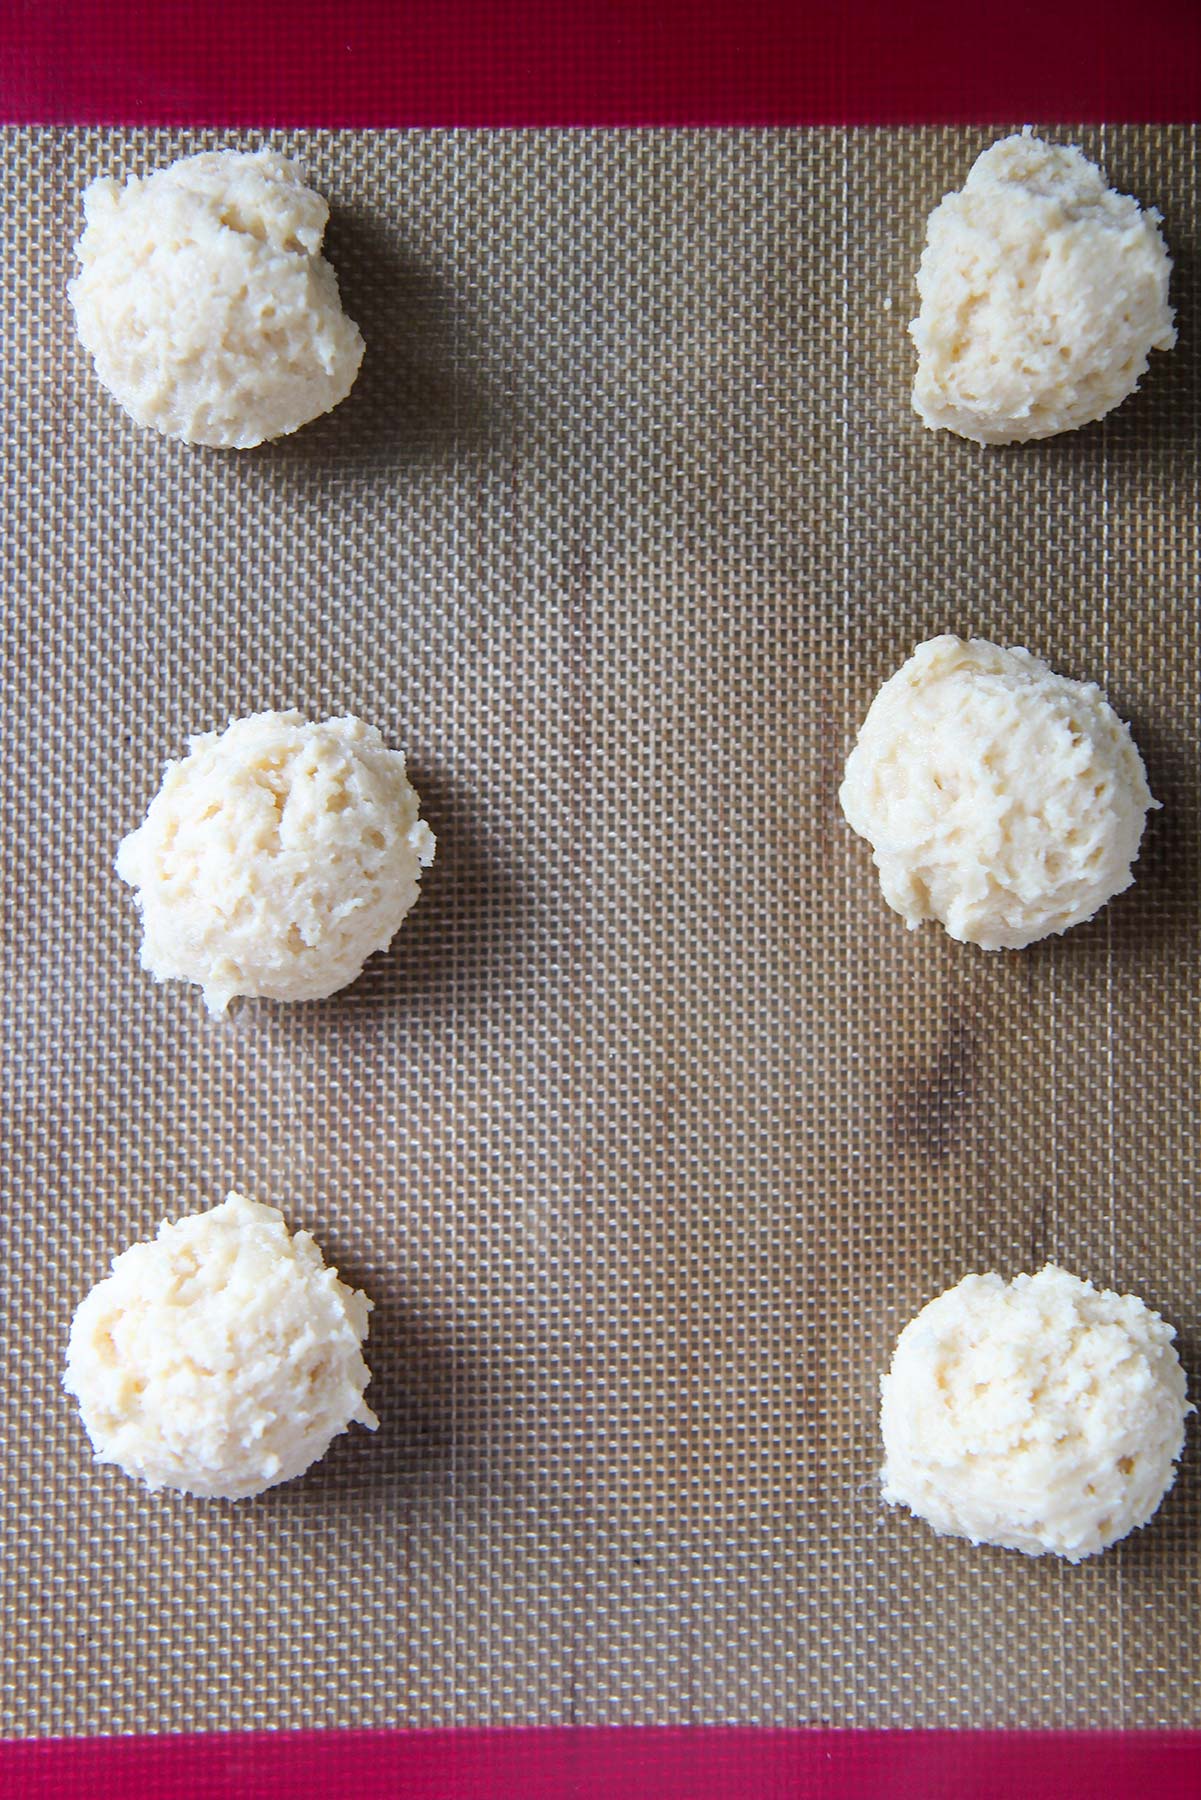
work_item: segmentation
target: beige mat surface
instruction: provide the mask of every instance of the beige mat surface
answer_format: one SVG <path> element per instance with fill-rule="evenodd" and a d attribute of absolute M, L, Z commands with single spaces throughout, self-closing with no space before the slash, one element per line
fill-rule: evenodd
<path fill-rule="evenodd" d="M 923 431 L 909 410 L 911 283 L 928 211 L 993 134 L 958 131 L 752 134 L 280 135 L 333 205 L 328 247 L 369 353 L 351 400 L 288 442 L 241 455 L 189 450 L 135 430 L 93 384 L 63 298 L 84 182 L 228 137 L 14 130 L 4 136 L 4 1118 L 0 1722 L 8 1733 L 513 1721 L 829 1721 L 840 1724 L 1201 1724 L 1201 1505 L 1196 1428 L 1178 1484 L 1151 1530 L 1079 1569 L 939 1540 L 877 1499 L 876 1381 L 904 1320 L 969 1268 L 1031 1269 L 1047 1258 L 1145 1297 L 1177 1324 L 1195 1391 L 1201 1391 L 1199 1144 L 1198 143 L 1187 128 L 1068 132 L 1166 220 L 1181 344 L 1110 421 L 1062 441 L 996 453 Z M 1133 889 L 1089 926 L 1023 953 L 990 956 L 896 922 L 835 805 L 841 759 L 874 690 L 919 640 L 948 628 L 1028 645 L 1070 676 L 1099 679 L 1134 729 L 1159 799 Z M 186 736 L 253 709 L 360 712 L 406 751 L 440 846 L 421 904 L 390 953 L 340 998 L 295 1009 L 259 1004 L 212 1023 L 194 990 L 154 987 L 137 967 L 137 922 L 111 861 Z M 71 1310 L 119 1248 L 233 1186 L 282 1206 L 377 1303 L 369 1349 L 381 1433 L 347 1435 L 309 1478 L 237 1506 L 146 1496 L 114 1470 L 96 1468 L 59 1376 Z"/>

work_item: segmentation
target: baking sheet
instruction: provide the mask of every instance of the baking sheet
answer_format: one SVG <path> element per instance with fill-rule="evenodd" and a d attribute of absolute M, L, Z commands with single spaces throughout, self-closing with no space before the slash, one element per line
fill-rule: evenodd
<path fill-rule="evenodd" d="M 969 1268 L 1031 1269 L 1047 1258 L 1146 1298 L 1174 1322 L 1198 1384 L 1198 562 L 1197 143 L 1193 128 L 1062 130 L 1165 219 L 1181 342 L 1115 416 L 1068 439 L 996 453 L 923 431 L 909 410 L 911 284 L 928 211 L 996 132 L 214 134 L 13 130 L 4 135 L 4 1083 L 0 1728 L 12 1734 L 474 1722 L 740 1721 L 866 1725 L 1176 1725 L 1201 1723 L 1197 1433 L 1155 1526 L 1079 1569 L 941 1540 L 877 1499 L 876 1381 L 904 1320 Z M 1026 644 L 1069 676 L 1098 679 L 1133 726 L 1158 799 L 1132 891 L 1066 939 L 995 957 L 899 926 L 835 804 L 841 760 L 874 690 L 919 640 L 945 629 Z M 388 954 L 335 1000 L 291 1009 L 259 1003 L 214 1024 L 192 989 L 154 988 L 136 966 L 137 924 L 111 859 L 186 737 L 251 709 L 360 712 L 405 750 L 440 846 L 419 907 Z M 349 1433 L 306 1479 L 236 1506 L 147 1496 L 91 1455 L 58 1377 L 72 1308 L 119 1248 L 235 1186 L 281 1206 L 376 1303 L 368 1355 L 380 1434 Z M 133 428 L 92 382 L 64 300 L 83 184 L 213 144 L 268 142 L 299 155 L 334 210 L 326 246 L 369 352 L 349 402 L 287 442 L 241 455 L 185 449 Z"/>

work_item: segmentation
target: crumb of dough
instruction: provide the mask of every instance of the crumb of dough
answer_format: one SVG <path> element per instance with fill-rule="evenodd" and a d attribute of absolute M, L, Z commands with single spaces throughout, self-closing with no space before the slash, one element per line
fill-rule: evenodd
<path fill-rule="evenodd" d="M 97 1461 L 116 1464 L 153 1490 L 169 1488 L 201 1497 L 239 1499 L 301 1475 L 353 1421 L 374 1430 L 378 1422 L 362 1397 L 371 1377 L 361 1354 L 372 1302 L 340 1281 L 307 1231 L 291 1235 L 279 1210 L 233 1194 L 209 1211 L 161 1224 L 154 1240 L 137 1243 L 113 1260 L 111 1272 L 80 1303 L 71 1326 L 64 1386 L 77 1400 Z"/>
<path fill-rule="evenodd" d="M 931 216 L 917 279 L 921 308 L 910 328 L 919 355 L 912 402 L 924 423 L 990 446 L 1046 438 L 1101 418 L 1133 392 L 1147 370 L 1150 350 L 1170 350 L 1177 341 L 1167 292 L 1172 265 L 1159 228 L 1160 214 L 1107 187 L 1102 172 L 1075 147 L 1046 143 L 1027 130 L 995 143 L 978 158 L 961 190 L 947 195 Z"/>
<path fill-rule="evenodd" d="M 293 711 L 260 713 L 232 722 L 224 732 L 193 737 L 186 758 L 170 764 L 145 820 L 118 848 L 116 872 L 134 888 L 143 923 L 142 965 L 157 981 L 185 980 L 201 985 L 209 1012 L 220 1015 L 236 995 L 299 1001 L 327 996 L 355 979 L 369 955 L 386 948 L 419 894 L 420 875 L 434 858 L 435 837 L 419 816 L 419 797 L 407 779 L 403 753 L 387 749 L 378 729 L 350 716 L 312 724 Z"/>
<path fill-rule="evenodd" d="M 1137 1298 L 1101 1290 L 1052 1264 L 1033 1276 L 1021 1275 L 1007 1284 L 999 1274 L 971 1274 L 925 1306 L 900 1334 L 888 1374 L 881 1379 L 881 1423 L 886 1459 L 882 1474 L 884 1500 L 905 1507 L 941 1533 L 1038 1555 L 1052 1553 L 1075 1563 L 1106 1548 L 1149 1520 L 1173 1483 L 1190 1406 L 1172 1327 Z"/>
<path fill-rule="evenodd" d="M 1131 885 L 1147 811 L 1156 806 L 1132 735 L 1097 687 L 1060 676 L 1028 651 L 945 635 L 923 643 L 875 697 L 848 761 L 838 798 L 850 827 L 872 844 L 884 898 L 912 930 L 929 918 L 940 921 L 953 938 L 989 949 L 1019 948 L 1090 919 L 1105 902 Z"/>
<path fill-rule="evenodd" d="M 186 443 L 245 449 L 293 431 L 342 402 L 354 383 L 365 348 L 358 328 L 342 311 L 336 275 L 320 253 L 329 209 L 292 162 L 267 149 L 258 153 L 208 152 L 185 158 L 146 177 L 130 176 L 123 188 L 110 178 L 95 179 L 84 193 L 85 228 L 76 250 L 81 270 L 68 287 L 81 342 L 92 356 L 99 381 L 135 421 Z"/>

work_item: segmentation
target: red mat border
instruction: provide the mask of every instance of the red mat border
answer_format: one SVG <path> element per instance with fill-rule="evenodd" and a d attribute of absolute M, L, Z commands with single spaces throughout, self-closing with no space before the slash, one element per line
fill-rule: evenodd
<path fill-rule="evenodd" d="M 976 0 L 598 0 L 288 0 L 5 0 L 0 9 L 0 118 L 9 122 L 148 125 L 426 127 L 759 125 L 1136 121 L 1192 121 L 1201 116 L 1201 6 L 1194 0 Z"/>
<path fill-rule="evenodd" d="M 328 1800 L 335 1795 L 404 1795 L 405 1800 L 677 1800 L 969 1800 L 1105 1800 L 1144 1792 L 1159 1800 L 1196 1800 L 1201 1788 L 1201 1733 L 911 1732 L 648 1727 L 259 1734 L 30 1741 L 0 1745 L 0 1792 L 27 1800 L 169 1800 Z"/>

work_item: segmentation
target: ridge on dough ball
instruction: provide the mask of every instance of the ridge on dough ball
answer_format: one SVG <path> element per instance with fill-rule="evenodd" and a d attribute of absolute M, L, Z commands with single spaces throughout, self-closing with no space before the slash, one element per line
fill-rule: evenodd
<path fill-rule="evenodd" d="M 142 965 L 157 981 L 184 980 L 201 985 L 209 1011 L 219 1016 L 236 995 L 298 1001 L 325 997 L 356 979 L 369 955 L 386 948 L 419 895 L 420 875 L 434 861 L 435 837 L 419 816 L 419 797 L 408 781 L 403 753 L 387 749 L 378 730 L 351 716 L 310 724 L 297 712 L 264 712 L 231 722 L 226 731 L 192 737 L 187 757 L 170 764 L 142 825 L 122 841 L 116 859 L 117 874 L 134 888 L 143 923 Z"/>
<path fill-rule="evenodd" d="M 994 143 L 977 159 L 961 191 L 947 194 L 932 215 L 916 281 L 922 305 L 909 329 L 919 354 L 912 404 L 928 428 L 944 428 L 981 444 L 998 445 L 1050 437 L 1099 419 L 1132 393 L 1147 370 L 1150 350 L 1171 350 L 1176 340 L 1168 292 L 1171 263 L 1159 227 L 1159 213 L 1107 187 L 1102 172 L 1075 147 L 1046 143 L 1027 130 Z"/>
<path fill-rule="evenodd" d="M 372 1306 L 366 1295 L 343 1284 L 307 1231 L 290 1235 L 280 1211 L 233 1193 L 213 1209 L 160 1225 L 155 1239 L 135 1244 L 112 1261 L 111 1272 L 80 1302 L 71 1325 L 64 1386 L 77 1400 L 98 1462 L 114 1463 L 155 1490 L 165 1487 L 206 1498 L 243 1499 L 303 1473 L 353 1421 L 375 1430 L 378 1421 L 362 1397 L 371 1377 L 361 1354 Z"/>
<path fill-rule="evenodd" d="M 886 1459 L 881 1478 L 885 1502 L 906 1507 L 940 1533 L 1038 1555 L 1052 1553 L 1075 1562 L 1099 1552 L 1150 1519 L 1173 1482 L 1190 1407 L 1173 1328 L 1135 1296 L 1118 1296 L 1049 1264 L 1037 1274 L 1006 1283 L 999 1274 L 970 1275 L 926 1305 L 902 1331 L 881 1387 L 881 1423 Z"/>
<path fill-rule="evenodd" d="M 848 761 L 838 798 L 850 827 L 871 843 L 884 897 L 912 930 L 928 918 L 940 921 L 953 938 L 988 949 L 1019 948 L 1090 919 L 1105 902 L 1131 885 L 1147 811 L 1155 806 L 1142 761 L 1129 732 L 1096 685 L 1063 678 L 1026 650 L 945 635 L 923 643 L 875 696 Z"/>
<path fill-rule="evenodd" d="M 342 402 L 355 381 L 365 348 L 358 327 L 343 313 L 335 273 L 320 253 L 329 210 L 324 199 L 307 187 L 297 166 L 271 150 L 206 152 L 182 159 L 145 177 L 130 176 L 123 187 L 110 178 L 96 178 L 84 192 L 85 228 L 76 249 L 81 271 L 67 286 L 79 333 L 103 385 L 135 421 L 184 442 L 224 448 L 250 448 L 293 431 Z"/>

